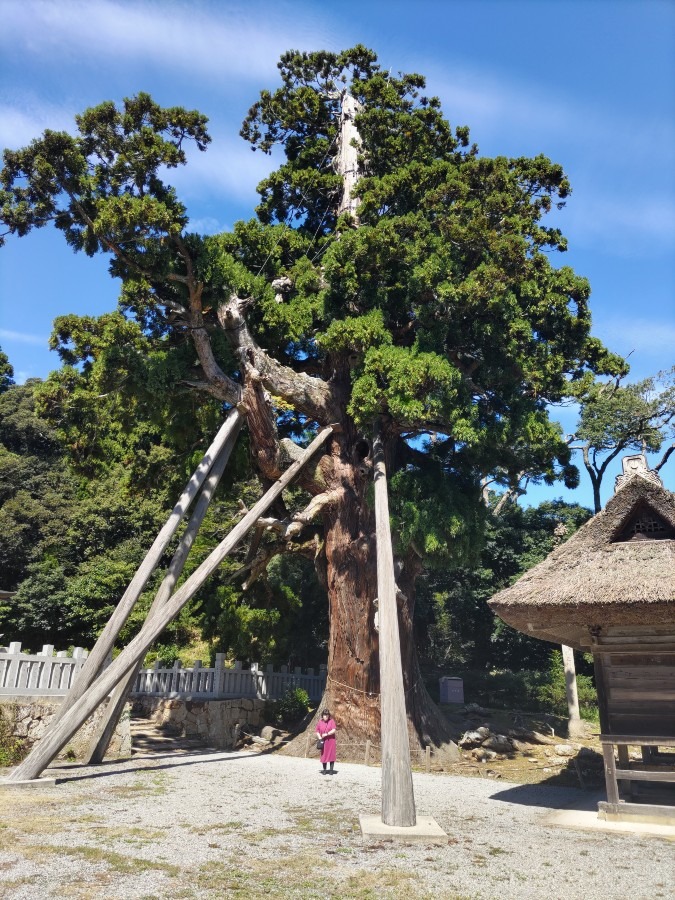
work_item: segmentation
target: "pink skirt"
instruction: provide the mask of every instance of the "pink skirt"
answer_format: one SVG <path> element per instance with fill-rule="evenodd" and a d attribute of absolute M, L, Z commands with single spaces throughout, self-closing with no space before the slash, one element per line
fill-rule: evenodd
<path fill-rule="evenodd" d="M 336 761 L 336 740 L 335 735 L 324 739 L 324 745 L 320 760 L 322 764 Z"/>

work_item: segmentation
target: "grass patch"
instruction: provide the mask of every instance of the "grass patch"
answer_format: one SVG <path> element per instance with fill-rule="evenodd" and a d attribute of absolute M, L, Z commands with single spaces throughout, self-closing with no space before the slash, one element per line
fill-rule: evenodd
<path fill-rule="evenodd" d="M 189 830 L 194 833 L 201 836 L 211 834 L 225 834 L 240 831 L 245 827 L 242 821 L 231 821 L 225 822 L 199 825 L 191 826 Z"/>
<path fill-rule="evenodd" d="M 29 744 L 25 740 L 15 737 L 13 733 L 13 715 L 17 707 L 13 704 L 9 704 L 5 709 L 0 709 L 0 768 L 11 767 L 16 765 L 24 759 L 30 749 Z"/>
<path fill-rule="evenodd" d="M 299 852 L 281 859 L 267 860 L 233 858 L 230 862 L 214 861 L 199 867 L 193 882 L 195 892 L 183 894 L 173 893 L 175 898 L 203 896 L 241 900 L 265 896 L 294 898 L 292 900 L 323 900 L 326 894 L 326 883 L 340 886 L 336 895 L 343 900 L 432 900 L 434 893 L 418 886 L 415 873 L 402 872 L 394 867 L 375 870 L 354 871 L 352 866 L 343 856 L 318 861 L 316 853 Z M 457 895 L 444 893 L 444 900 L 468 900 Z M 337 848 L 351 855 L 352 848 Z"/>
<path fill-rule="evenodd" d="M 102 863 L 117 874 L 136 874 L 151 870 L 160 871 L 174 878 L 182 873 L 182 867 L 163 862 L 159 862 L 133 856 L 129 856 L 95 847 L 82 845 L 73 847 L 48 848 L 54 852 L 63 853 L 91 863 Z"/>
<path fill-rule="evenodd" d="M 159 774 L 154 776 L 150 782 L 142 780 L 138 780 L 128 785 L 124 785 L 112 787 L 107 790 L 107 794 L 112 797 L 121 798 L 126 798 L 142 796 L 159 796 L 168 793 L 168 780 L 165 775 Z"/>
<path fill-rule="evenodd" d="M 329 809 L 322 809 L 319 814 L 304 807 L 287 807 L 286 811 L 293 819 L 295 829 L 305 833 L 327 834 L 352 833 L 355 829 L 353 812 L 337 806 Z"/>
<path fill-rule="evenodd" d="M 114 841 L 121 841 L 127 843 L 140 845 L 150 843 L 161 838 L 165 832 L 162 829 L 133 826 L 123 826 L 113 827 L 100 824 L 88 830 L 88 833 L 95 839 L 110 843 Z M 75 820 L 76 823 L 82 820 Z"/>

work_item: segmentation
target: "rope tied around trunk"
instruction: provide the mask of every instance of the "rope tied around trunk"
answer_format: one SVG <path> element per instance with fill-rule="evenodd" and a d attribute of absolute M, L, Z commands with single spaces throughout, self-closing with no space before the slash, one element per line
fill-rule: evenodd
<path fill-rule="evenodd" d="M 379 692 L 369 692 L 347 684 L 341 682 L 336 680 L 332 676 L 328 675 L 326 679 L 336 685 L 346 688 L 351 691 L 359 693 L 371 698 L 379 697 L 380 696 Z"/>

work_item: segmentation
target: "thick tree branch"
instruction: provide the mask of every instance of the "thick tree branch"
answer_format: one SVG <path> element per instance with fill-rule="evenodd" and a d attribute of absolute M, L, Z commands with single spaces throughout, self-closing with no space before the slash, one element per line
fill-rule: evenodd
<path fill-rule="evenodd" d="M 257 527 L 272 530 L 279 534 L 286 541 L 295 540 L 305 527 L 319 517 L 327 507 L 338 503 L 344 495 L 344 490 L 335 489 L 314 496 L 306 507 L 301 511 L 284 520 L 271 517 L 262 518 L 258 520 Z"/>
<path fill-rule="evenodd" d="M 256 580 L 265 573 L 269 564 L 273 558 L 279 555 L 290 553 L 301 555 L 311 559 L 316 558 L 318 546 L 316 537 L 301 543 L 290 543 L 284 540 L 275 541 L 262 547 L 256 555 L 226 579 L 225 583 L 229 584 L 249 573 L 247 578 L 241 586 L 244 591 L 248 590 Z"/>
<path fill-rule="evenodd" d="M 242 398 L 242 389 L 222 371 L 214 356 L 209 336 L 204 323 L 201 299 L 204 284 L 199 283 L 195 285 L 191 275 L 189 292 L 190 312 L 189 322 L 191 329 L 193 342 L 206 378 L 216 391 L 216 396 L 233 405 L 238 405 Z"/>
<path fill-rule="evenodd" d="M 516 475 L 515 482 L 502 494 L 493 511 L 493 516 L 499 516 L 504 507 L 509 503 L 514 501 L 520 496 L 525 495 L 530 478 L 525 478 L 526 474 L 523 470 Z M 524 477 L 526 483 L 521 483 Z"/>
<path fill-rule="evenodd" d="M 228 301 L 219 306 L 218 318 L 232 346 L 250 375 L 257 378 L 270 393 L 292 404 L 297 411 L 322 424 L 341 421 L 344 414 L 330 385 L 321 379 L 298 372 L 277 362 L 258 346 L 249 331 L 244 314 L 247 302 L 232 295 Z"/>
<path fill-rule="evenodd" d="M 653 471 L 658 473 L 663 466 L 665 465 L 672 454 L 675 450 L 675 441 L 666 449 L 661 459 L 657 465 L 653 467 Z"/>

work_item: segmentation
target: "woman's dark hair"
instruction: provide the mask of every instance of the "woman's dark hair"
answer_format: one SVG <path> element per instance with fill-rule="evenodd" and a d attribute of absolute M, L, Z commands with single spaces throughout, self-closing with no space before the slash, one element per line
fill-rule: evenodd
<path fill-rule="evenodd" d="M 331 714 L 330 713 L 329 709 L 325 708 L 322 712 L 321 714 L 322 718 L 324 716 L 328 716 L 329 718 Z"/>

